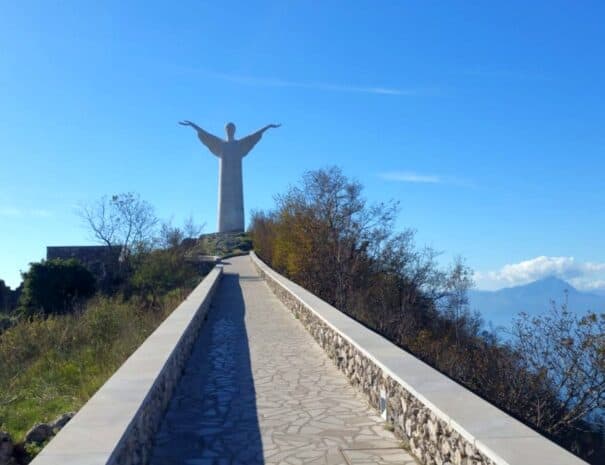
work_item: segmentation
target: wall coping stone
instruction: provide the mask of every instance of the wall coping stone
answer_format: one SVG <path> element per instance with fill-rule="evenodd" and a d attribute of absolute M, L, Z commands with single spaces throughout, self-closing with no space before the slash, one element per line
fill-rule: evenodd
<path fill-rule="evenodd" d="M 433 413 L 497 465 L 578 465 L 587 463 L 569 452 L 415 357 L 295 283 L 276 272 L 258 258 L 255 253 L 251 251 L 250 258 L 265 274 L 368 358 L 388 376 L 398 383 Z"/>
<path fill-rule="evenodd" d="M 50 442 L 31 463 L 35 465 L 71 465 L 142 464 L 146 463 L 153 436 L 158 427 L 173 390 L 179 378 L 183 365 L 189 357 L 192 343 L 196 338 L 222 273 L 222 266 L 215 267 L 190 294 L 119 368 Z"/>

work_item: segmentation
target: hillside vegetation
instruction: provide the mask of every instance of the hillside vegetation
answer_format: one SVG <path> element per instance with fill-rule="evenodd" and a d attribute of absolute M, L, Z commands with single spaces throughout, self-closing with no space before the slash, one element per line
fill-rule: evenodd
<path fill-rule="evenodd" d="M 47 423 L 62 414 L 78 410 L 200 281 L 209 268 L 207 263 L 198 263 L 189 253 L 198 240 L 187 238 L 200 232 L 192 223 L 183 229 L 165 223 L 159 228 L 151 206 L 132 193 L 103 198 L 86 212 L 85 219 L 99 239 L 103 238 L 108 248 L 119 248 L 121 258 L 106 269 L 103 276 L 94 276 L 88 268 L 74 259 L 55 259 L 31 264 L 29 269 L 23 276 L 22 292 L 16 308 L 5 316 L 0 316 L 0 431 L 7 431 L 17 446 L 13 453 L 18 463 L 27 463 L 45 444 L 35 441 L 23 444 L 26 434 L 36 423 Z"/>
<path fill-rule="evenodd" d="M 338 168 L 306 172 L 301 183 L 277 198 L 277 206 L 269 212 L 256 212 L 252 218 L 250 231 L 256 252 L 269 265 L 344 312 L 539 431 L 596 464 L 605 460 L 601 425 L 605 408 L 605 316 L 589 313 L 580 317 L 570 313 L 565 307 L 553 307 L 549 313 L 539 317 L 522 317 L 516 322 L 511 343 L 501 343 L 495 335 L 483 330 L 482 318 L 469 310 L 468 293 L 473 284 L 472 272 L 459 257 L 445 270 L 437 265 L 437 254 L 432 248 L 416 246 L 412 229 L 399 232 L 394 229 L 398 205 L 391 203 L 371 205 L 362 197 L 362 185 L 346 178 Z"/>
<path fill-rule="evenodd" d="M 99 296 L 89 301 L 81 312 L 47 317 L 38 316 L 31 319 L 22 319 L 0 336 L 0 429 L 6 431 L 17 441 L 23 440 L 25 433 L 36 423 L 49 421 L 66 412 L 77 411 L 180 302 L 186 295 L 187 289 L 178 289 L 164 295 L 156 308 L 148 309 L 138 298 L 125 301 L 121 298 Z"/>

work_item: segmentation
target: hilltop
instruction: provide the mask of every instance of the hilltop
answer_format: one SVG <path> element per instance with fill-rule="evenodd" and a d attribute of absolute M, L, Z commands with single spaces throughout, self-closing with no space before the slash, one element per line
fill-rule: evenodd
<path fill-rule="evenodd" d="M 252 239 L 244 232 L 234 232 L 232 233 L 216 233 L 204 234 L 199 237 L 188 252 L 187 256 L 193 259 L 198 259 L 210 256 L 222 258 L 226 258 L 230 256 L 245 254 L 249 252 L 252 248 Z"/>

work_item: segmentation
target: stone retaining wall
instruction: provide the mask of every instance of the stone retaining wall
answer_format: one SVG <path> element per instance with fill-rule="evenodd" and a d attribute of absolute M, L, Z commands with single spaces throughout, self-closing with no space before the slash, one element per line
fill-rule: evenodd
<path fill-rule="evenodd" d="M 355 387 L 365 394 L 371 405 L 378 410 L 393 428 L 395 433 L 423 465 L 577 465 L 585 463 L 409 354 L 271 269 L 252 253 L 251 260 L 272 291 L 303 325 Z"/>
<path fill-rule="evenodd" d="M 32 465 L 144 465 L 148 460 L 152 439 L 159 426 L 166 408 L 196 339 L 222 274 L 222 267 L 215 267 L 194 290 L 128 359 L 42 451 L 33 461 Z"/>

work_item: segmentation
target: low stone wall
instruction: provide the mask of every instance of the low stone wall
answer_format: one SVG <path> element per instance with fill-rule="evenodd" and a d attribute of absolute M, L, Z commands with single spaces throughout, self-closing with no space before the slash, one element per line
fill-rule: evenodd
<path fill-rule="evenodd" d="M 354 386 L 366 395 L 370 404 L 380 412 L 406 447 L 424 465 L 577 465 L 586 463 L 579 459 L 414 357 L 271 269 L 252 252 L 251 260 L 272 291 L 305 327 Z"/>
<path fill-rule="evenodd" d="M 222 267 L 215 267 L 194 290 L 148 338 L 80 410 L 77 414 L 51 441 L 33 461 L 33 465 L 141 465 L 148 462 L 152 439 L 159 426 L 166 408 L 204 320 L 222 273 Z"/>

